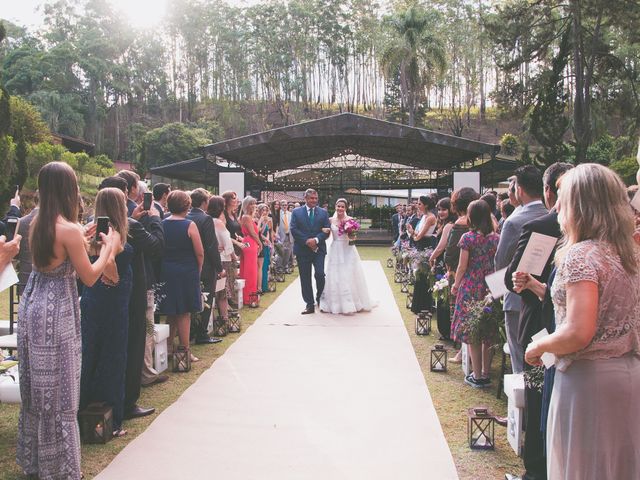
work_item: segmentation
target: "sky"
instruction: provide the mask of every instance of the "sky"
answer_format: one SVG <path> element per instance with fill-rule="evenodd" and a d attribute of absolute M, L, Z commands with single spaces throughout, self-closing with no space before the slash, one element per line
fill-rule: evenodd
<path fill-rule="evenodd" d="M 108 0 L 114 7 L 125 15 L 133 26 L 143 28 L 148 28 L 154 26 L 159 23 L 166 10 L 167 3 L 171 0 Z M 31 30 L 37 29 L 43 22 L 43 13 L 41 7 L 38 11 L 38 7 L 45 3 L 45 0 L 0 0 L 0 17 L 11 21 L 19 25 L 27 26 Z M 248 5 L 257 3 L 257 0 L 228 0 L 227 4 Z"/>

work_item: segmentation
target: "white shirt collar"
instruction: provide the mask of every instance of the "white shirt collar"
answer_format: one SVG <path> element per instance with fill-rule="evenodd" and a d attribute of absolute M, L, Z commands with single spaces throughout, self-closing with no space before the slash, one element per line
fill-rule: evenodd
<path fill-rule="evenodd" d="M 308 213 L 311 211 L 311 207 L 309 207 L 305 205 L 307 210 L 307 214 Z"/>

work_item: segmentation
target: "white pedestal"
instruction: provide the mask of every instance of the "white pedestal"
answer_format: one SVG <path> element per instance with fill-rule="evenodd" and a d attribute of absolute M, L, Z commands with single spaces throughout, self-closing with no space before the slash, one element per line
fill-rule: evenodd
<path fill-rule="evenodd" d="M 245 279 L 239 278 L 235 280 L 235 284 L 234 287 L 237 293 L 237 299 L 238 309 L 244 308 L 243 307 L 243 291 L 246 281 Z"/>
<path fill-rule="evenodd" d="M 523 417 L 525 402 L 525 395 L 524 374 L 510 374 L 504 376 L 504 391 L 508 399 L 507 428 L 507 439 L 512 448 L 517 455 L 521 455 L 522 444 L 524 439 L 523 434 Z"/>
<path fill-rule="evenodd" d="M 0 403 L 21 403 L 20 388 L 19 384 L 18 367 L 14 366 L 8 370 L 8 374 L 0 375 Z M 10 376 L 11 374 L 15 379 L 15 380 Z"/>
<path fill-rule="evenodd" d="M 470 374 L 473 370 L 472 366 L 470 353 L 467 344 L 462 343 L 461 352 L 461 366 L 465 377 Z"/>
<path fill-rule="evenodd" d="M 169 336 L 170 327 L 166 324 L 154 324 L 154 340 L 155 344 L 154 349 L 154 369 L 159 373 L 165 371 L 168 367 L 167 340 Z"/>

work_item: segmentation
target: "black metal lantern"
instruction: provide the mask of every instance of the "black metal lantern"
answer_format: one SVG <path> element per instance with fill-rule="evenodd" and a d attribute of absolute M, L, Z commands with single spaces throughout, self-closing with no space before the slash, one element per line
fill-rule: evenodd
<path fill-rule="evenodd" d="M 407 293 L 409 292 L 407 279 L 405 277 L 402 282 L 401 293 Z"/>
<path fill-rule="evenodd" d="M 254 308 L 258 308 L 259 306 L 260 297 L 258 291 L 250 293 L 249 298 L 249 307 Z"/>
<path fill-rule="evenodd" d="M 407 295 L 406 306 L 407 309 L 411 309 L 413 298 L 413 293 L 409 292 Z"/>
<path fill-rule="evenodd" d="M 229 310 L 229 314 L 228 333 L 236 333 L 240 332 L 241 328 L 241 318 L 239 312 L 236 310 Z"/>
<path fill-rule="evenodd" d="M 490 411 L 485 407 L 475 407 L 468 410 L 468 430 L 469 446 L 471 449 L 492 450 L 495 448 L 494 425 L 494 417 Z"/>
<path fill-rule="evenodd" d="M 448 352 L 442 344 L 437 344 L 431 349 L 430 360 L 430 370 L 433 372 L 446 372 L 447 370 Z"/>
<path fill-rule="evenodd" d="M 293 273 L 293 268 L 291 266 L 287 266 L 285 270 L 286 274 L 290 274 Z"/>
<path fill-rule="evenodd" d="M 191 367 L 191 357 L 189 349 L 179 344 L 175 349 L 173 357 L 173 371 L 183 373 L 190 371 Z"/>
<path fill-rule="evenodd" d="M 268 281 L 268 291 L 271 292 L 275 292 L 276 290 L 276 283 L 274 278 L 272 277 L 270 277 Z"/>
<path fill-rule="evenodd" d="M 394 275 L 394 282 L 397 283 L 401 283 L 403 278 L 403 275 L 401 271 L 396 271 Z"/>
<path fill-rule="evenodd" d="M 112 407 L 103 402 L 99 402 L 90 404 L 78 414 L 81 438 L 83 443 L 92 444 L 104 444 L 111 440 L 113 435 L 113 418 Z"/>
<path fill-rule="evenodd" d="M 214 321 L 213 326 L 213 335 L 217 337 L 223 337 L 227 335 L 228 331 L 227 321 L 221 317 L 217 317 Z"/>
<path fill-rule="evenodd" d="M 410 285 L 415 285 L 415 283 L 416 279 L 415 274 L 413 270 L 410 270 L 409 275 L 408 281 Z"/>
<path fill-rule="evenodd" d="M 429 335 L 431 331 L 431 325 L 432 315 L 430 311 L 423 310 L 417 314 L 416 318 L 415 333 L 418 335 Z"/>
<path fill-rule="evenodd" d="M 387 259 L 387 267 L 389 268 L 393 268 L 394 266 L 394 261 L 391 257 Z"/>

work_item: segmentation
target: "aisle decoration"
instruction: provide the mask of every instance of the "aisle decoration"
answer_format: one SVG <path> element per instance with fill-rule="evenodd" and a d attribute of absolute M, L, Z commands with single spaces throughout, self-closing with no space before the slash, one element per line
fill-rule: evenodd
<path fill-rule="evenodd" d="M 442 344 L 435 344 L 431 350 L 430 359 L 430 370 L 433 372 L 446 372 L 447 370 L 448 352 Z"/>
<path fill-rule="evenodd" d="M 446 276 L 440 275 L 435 275 L 435 282 L 432 288 L 432 294 L 434 301 L 437 305 L 444 304 L 448 306 L 449 302 L 450 289 L 449 282 Z"/>
<path fill-rule="evenodd" d="M 86 444 L 104 444 L 112 439 L 113 431 L 113 418 L 112 407 L 103 402 L 90 403 L 84 410 L 80 411 L 78 415 L 81 438 L 82 442 Z"/>
<path fill-rule="evenodd" d="M 501 300 L 495 300 L 489 296 L 484 299 L 470 303 L 468 320 L 465 325 L 466 332 L 469 339 L 469 343 L 479 343 L 482 341 L 490 341 L 498 343 L 500 335 L 500 325 L 504 323 L 504 314 Z"/>
<path fill-rule="evenodd" d="M 422 310 L 416 317 L 415 332 L 418 335 L 429 335 L 431 331 L 432 313 L 426 310 Z"/>
<path fill-rule="evenodd" d="M 494 416 L 486 407 L 474 407 L 468 410 L 468 431 L 469 447 L 472 449 L 491 450 L 495 449 Z"/>
<path fill-rule="evenodd" d="M 191 358 L 189 350 L 183 345 L 178 345 L 175 349 L 173 357 L 173 372 L 185 373 L 190 371 L 191 367 Z"/>

